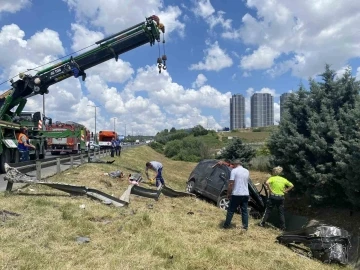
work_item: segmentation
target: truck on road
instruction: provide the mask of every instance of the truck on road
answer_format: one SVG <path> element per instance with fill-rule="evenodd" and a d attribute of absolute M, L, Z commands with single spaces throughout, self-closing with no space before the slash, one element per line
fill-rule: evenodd
<path fill-rule="evenodd" d="M 62 133 L 68 136 L 62 137 L 50 137 L 47 139 L 48 151 L 50 151 L 52 155 L 57 155 L 62 152 L 73 153 L 73 154 L 81 152 L 81 150 L 85 150 L 86 142 L 90 140 L 90 132 L 84 125 L 71 121 L 63 122 L 57 121 L 51 125 L 47 125 L 46 130 L 50 132 L 60 132 L 58 133 L 64 132 Z M 83 142 L 83 148 L 82 144 Z"/>
<path fill-rule="evenodd" d="M 103 130 L 101 131 L 99 131 L 99 141 L 98 143 L 100 147 L 100 149 L 107 149 L 112 148 L 111 142 L 113 138 L 117 139 L 117 134 L 115 131 Z"/>

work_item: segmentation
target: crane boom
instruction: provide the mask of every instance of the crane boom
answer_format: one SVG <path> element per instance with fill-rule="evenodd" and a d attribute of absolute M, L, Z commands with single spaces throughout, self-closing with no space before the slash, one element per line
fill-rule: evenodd
<path fill-rule="evenodd" d="M 32 96 L 40 94 L 48 94 L 48 87 L 72 76 L 76 78 L 82 77 L 83 82 L 86 78 L 85 70 L 100 64 L 113 58 L 117 61 L 119 55 L 148 43 L 152 46 L 156 41 L 160 43 L 160 31 L 164 33 L 165 28 L 156 15 L 152 15 L 144 21 L 113 35 L 96 42 L 97 47 L 82 54 L 72 57 L 61 62 L 39 71 L 34 75 L 20 74 L 17 81 L 11 80 L 11 89 L 0 95 L 0 120 L 12 121 L 13 117 L 19 115 L 23 109 L 26 103 L 26 99 Z M 162 58 L 159 57 L 157 61 L 159 68 L 159 72 L 161 72 L 161 68 L 166 69 L 166 57 L 164 54 Z M 18 105 L 14 113 L 9 111 Z"/>

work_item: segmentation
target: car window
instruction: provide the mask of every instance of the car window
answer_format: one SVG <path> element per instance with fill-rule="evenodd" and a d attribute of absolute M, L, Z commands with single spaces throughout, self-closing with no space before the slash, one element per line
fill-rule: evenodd
<path fill-rule="evenodd" d="M 224 173 L 226 178 L 226 171 L 224 167 L 222 166 L 216 166 L 213 170 L 211 174 L 211 176 L 210 176 L 213 181 L 225 181 L 220 178 L 221 173 Z M 229 179 L 224 179 L 227 180 Z"/>
<path fill-rule="evenodd" d="M 201 178 L 205 177 L 210 175 L 213 169 L 213 167 L 212 169 L 213 163 L 209 162 L 205 162 L 203 163 L 199 163 L 197 167 L 196 166 L 196 171 Z"/>

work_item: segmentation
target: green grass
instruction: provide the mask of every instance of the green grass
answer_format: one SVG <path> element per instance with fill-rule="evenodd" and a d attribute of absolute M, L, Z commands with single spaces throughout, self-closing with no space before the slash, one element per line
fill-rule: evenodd
<path fill-rule="evenodd" d="M 256 226 L 257 220 L 250 219 L 250 227 L 248 232 L 244 233 L 237 229 L 223 231 L 219 227 L 224 222 L 225 212 L 210 203 L 200 199 L 188 198 L 170 198 L 162 195 L 158 201 L 131 195 L 129 207 L 119 208 L 111 207 L 86 197 L 72 197 L 60 191 L 42 186 L 31 185 L 20 192 L 0 197 L 1 208 L 21 214 L 19 217 L 8 217 L 5 221 L 0 220 L 1 234 L 0 264 L 2 269 L 182 269 L 272 269 L 276 270 L 307 269 L 321 270 L 326 269 L 344 269 L 334 265 L 327 265 L 299 256 L 284 246 L 274 242 L 279 231 L 272 229 L 266 229 Z M 99 189 L 119 198 L 128 186 L 127 180 L 111 179 L 103 173 L 119 169 L 127 174 L 139 171 L 143 173 L 146 160 L 158 160 L 164 164 L 164 175 L 167 185 L 179 190 L 184 190 L 187 179 L 195 163 L 175 161 L 168 159 L 146 146 L 125 150 L 114 164 L 87 164 L 48 179 L 48 181 L 70 183 Z M 264 181 L 267 176 L 263 173 L 252 171 L 251 176 L 254 181 Z M 89 237 L 91 242 L 79 245 L 75 240 L 79 236 Z M 233 220 L 236 227 L 240 227 L 240 218 L 237 214 Z M 86 209 L 78 207 L 84 204 Z M 153 188 L 143 183 L 144 187 Z"/>
<path fill-rule="evenodd" d="M 238 137 L 243 140 L 243 142 L 249 143 L 264 142 L 265 142 L 267 138 L 271 135 L 271 132 L 220 132 L 217 134 L 223 139 L 221 140 L 225 142 L 227 141 L 227 137 Z"/>

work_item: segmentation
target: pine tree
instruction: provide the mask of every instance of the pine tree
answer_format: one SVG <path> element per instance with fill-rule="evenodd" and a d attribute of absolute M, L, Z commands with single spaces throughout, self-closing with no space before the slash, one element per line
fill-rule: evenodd
<path fill-rule="evenodd" d="M 324 73 L 321 75 L 323 82 L 318 82 L 310 79 L 310 91 L 306 91 L 301 85 L 299 90 L 290 97 L 286 104 L 285 115 L 280 124 L 277 132 L 273 133 L 269 140 L 268 145 L 272 156 L 272 164 L 283 166 L 285 176 L 294 182 L 298 191 L 306 194 L 320 202 L 349 202 L 354 205 L 360 206 L 360 165 L 360 131 L 359 127 L 360 105 L 359 94 L 360 86 L 351 75 L 350 69 L 339 79 L 335 79 L 336 73 L 327 65 Z"/>
<path fill-rule="evenodd" d="M 255 158 L 256 152 L 251 146 L 244 144 L 240 138 L 234 138 L 227 146 L 222 152 L 219 157 L 221 159 L 232 160 L 236 159 L 240 159 L 242 162 L 244 167 L 248 168 L 249 164 L 249 163 L 254 156 Z"/>

